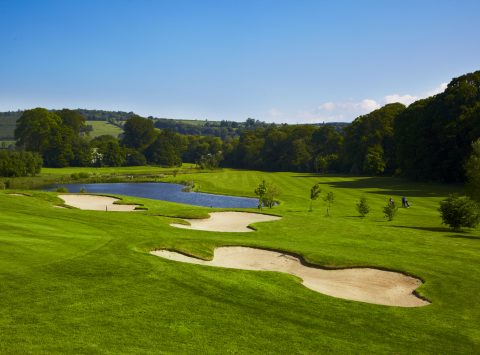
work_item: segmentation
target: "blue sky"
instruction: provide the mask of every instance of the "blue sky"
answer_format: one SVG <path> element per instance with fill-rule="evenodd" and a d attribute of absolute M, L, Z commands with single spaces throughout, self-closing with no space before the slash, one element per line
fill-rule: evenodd
<path fill-rule="evenodd" d="M 242 121 L 249 117 L 272 122 L 302 122 L 349 121 L 386 103 L 397 101 L 406 103 L 442 90 L 453 77 L 480 69 L 480 1 L 405 0 L 397 1 L 222 0 L 211 1 L 87 0 L 0 0 L 0 111 L 37 107 L 58 108 L 89 108 L 131 111 L 147 116 L 215 120 L 224 119 Z"/>

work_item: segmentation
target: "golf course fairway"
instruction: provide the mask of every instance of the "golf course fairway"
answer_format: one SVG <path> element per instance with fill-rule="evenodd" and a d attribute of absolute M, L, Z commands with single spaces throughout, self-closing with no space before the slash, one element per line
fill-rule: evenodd
<path fill-rule="evenodd" d="M 459 186 L 415 183 L 400 179 L 383 177 L 351 177 L 293 173 L 270 173 L 226 169 L 212 172 L 194 172 L 164 177 L 165 182 L 193 181 L 202 192 L 254 197 L 253 191 L 263 179 L 278 186 L 280 191 L 279 204 L 271 209 L 234 209 L 239 212 L 261 212 L 281 217 L 274 221 L 255 223 L 252 233 L 199 230 L 171 227 L 183 220 L 208 218 L 210 213 L 227 211 L 135 197 L 118 196 L 122 205 L 140 205 L 145 209 L 122 213 L 54 207 L 67 205 L 57 193 L 38 190 L 1 190 L 0 198 L 0 353 L 13 354 L 142 354 L 165 353 L 259 354 L 380 353 L 410 354 L 417 353 L 476 353 L 480 348 L 480 304 L 477 300 L 480 290 L 480 229 L 454 232 L 441 224 L 438 203 L 452 192 L 462 192 Z M 327 269 L 369 268 L 398 273 L 420 281 L 414 293 L 428 304 L 418 307 L 395 307 L 335 297 L 303 287 L 301 278 L 284 272 L 245 270 L 222 267 L 209 267 L 171 260 L 150 254 L 154 250 L 167 250 L 205 260 L 213 260 L 215 248 L 248 247 L 295 255 L 310 265 L 317 265 Z M 411 208 L 401 208 L 392 222 L 384 218 L 382 210 L 391 196 L 399 205 L 402 196 L 408 196 Z M 40 178 L 68 176 L 75 171 L 95 172 L 95 169 L 43 169 Z M 372 211 L 362 219 L 356 210 L 356 204 L 361 197 L 366 197 Z M 310 213 L 310 187 L 321 182 L 322 193 Z M 324 196 L 333 191 L 335 198 L 327 217 Z M 120 168 L 123 173 L 135 175 L 135 169 Z"/>

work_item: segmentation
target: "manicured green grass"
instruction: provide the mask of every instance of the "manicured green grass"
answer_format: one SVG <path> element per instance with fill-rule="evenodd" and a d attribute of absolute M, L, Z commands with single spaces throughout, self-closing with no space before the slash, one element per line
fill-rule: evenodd
<path fill-rule="evenodd" d="M 204 217 L 211 209 L 130 197 L 124 201 L 143 203 L 149 211 L 129 213 L 100 212 L 53 208 L 52 203 L 59 203 L 54 194 L 28 191 L 33 196 L 9 196 L 0 192 L 0 353 L 19 353 L 291 353 L 476 353 L 480 347 L 480 306 L 476 299 L 480 291 L 480 229 L 457 234 L 442 226 L 437 209 L 439 201 L 451 192 L 460 191 L 459 187 L 416 183 L 390 178 L 358 178 L 302 174 L 225 170 L 221 172 L 169 176 L 168 181 L 194 180 L 202 191 L 252 196 L 254 187 L 263 179 L 277 184 L 282 191 L 280 205 L 268 211 L 283 216 L 283 220 L 258 224 L 254 233 L 218 233 L 178 229 L 168 226 L 174 217 Z M 211 257 L 214 247 L 223 245 L 257 246 L 301 254 L 311 262 L 330 267 L 373 266 L 406 272 L 422 278 L 425 282 L 418 292 L 433 303 L 422 308 L 396 308 L 338 299 L 314 292 L 302 286 L 299 279 L 286 274 L 223 269 L 173 262 L 150 255 L 148 251 L 155 248 L 170 248 L 202 257 Z M 321 198 L 314 202 L 314 212 L 308 212 L 310 187 L 317 182 L 322 182 L 322 197 L 332 190 L 336 198 L 329 218 L 325 216 L 326 207 Z M 402 195 L 407 195 L 412 208 L 400 210 L 395 221 L 387 222 L 380 211 L 391 195 L 399 205 Z M 368 199 L 372 211 L 366 218 L 359 218 L 354 205 L 362 195 Z M 63 174 L 46 168 L 42 174 Z"/>
<path fill-rule="evenodd" d="M 103 135 L 110 135 L 114 137 L 118 137 L 122 132 L 123 134 L 123 130 L 117 126 L 105 121 L 86 121 L 86 125 L 91 125 L 93 129 L 93 131 L 89 133 L 90 138 L 94 138 Z"/>

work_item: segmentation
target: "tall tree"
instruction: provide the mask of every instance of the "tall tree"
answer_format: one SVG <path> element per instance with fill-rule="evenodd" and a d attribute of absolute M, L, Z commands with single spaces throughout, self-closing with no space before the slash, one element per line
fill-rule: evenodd
<path fill-rule="evenodd" d="M 376 173 L 392 173 L 396 167 L 394 135 L 394 122 L 398 116 L 406 107 L 399 103 L 385 105 L 385 106 L 366 115 L 359 117 L 353 121 L 351 125 L 345 128 L 345 145 L 344 156 L 345 168 L 352 173 L 370 173 L 373 167 Z"/>
<path fill-rule="evenodd" d="M 142 151 L 154 141 L 156 136 L 154 125 L 152 120 L 138 116 L 135 116 L 130 118 L 125 122 L 124 127 L 124 133 L 122 143 L 124 146 Z"/>
<path fill-rule="evenodd" d="M 467 178 L 467 193 L 469 197 L 478 202 L 480 202 L 480 137 L 472 145 L 472 151 L 465 165 L 466 174 Z"/>
<path fill-rule="evenodd" d="M 145 151 L 145 156 L 150 163 L 157 164 L 163 166 L 177 166 L 181 165 L 182 161 L 181 157 L 186 147 L 186 138 L 169 130 L 163 130 L 154 141 Z"/>
<path fill-rule="evenodd" d="M 51 146 L 51 138 L 56 135 L 62 125 L 62 120 L 58 115 L 43 108 L 36 108 L 24 111 L 24 112 L 18 120 L 15 132 L 16 146 L 29 151 L 38 152 L 42 154 Z"/>

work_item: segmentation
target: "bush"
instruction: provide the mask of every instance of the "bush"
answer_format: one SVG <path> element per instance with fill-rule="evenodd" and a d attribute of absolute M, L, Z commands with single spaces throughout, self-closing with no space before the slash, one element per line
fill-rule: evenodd
<path fill-rule="evenodd" d="M 135 150 L 129 150 L 127 153 L 125 166 L 143 166 L 147 164 L 144 154 L 141 153 Z"/>
<path fill-rule="evenodd" d="M 63 193 L 67 193 L 69 192 L 67 188 L 63 186 L 59 187 L 56 190 L 56 192 Z"/>
<path fill-rule="evenodd" d="M 86 187 L 82 187 L 80 190 L 80 193 L 85 193 L 88 191 L 84 188 Z"/>
<path fill-rule="evenodd" d="M 186 183 L 185 181 L 185 185 L 183 189 L 182 187 L 182 191 L 185 192 L 191 192 L 195 190 L 195 185 L 194 181 L 187 181 Z"/>
<path fill-rule="evenodd" d="M 82 179 L 85 179 L 90 177 L 90 174 L 85 172 L 80 172 L 79 174 L 78 172 L 78 177 Z"/>
<path fill-rule="evenodd" d="M 392 203 L 390 203 L 385 206 L 383 210 L 385 217 L 389 220 L 387 221 L 392 221 L 395 217 L 398 210 L 398 208 Z"/>
<path fill-rule="evenodd" d="M 0 151 L 0 176 L 13 177 L 34 176 L 40 172 L 42 165 L 42 160 L 41 156 L 37 153 L 20 151 Z"/>
<path fill-rule="evenodd" d="M 79 179 L 79 175 L 76 173 L 72 173 L 70 176 L 71 179 L 73 180 L 77 180 Z"/>
<path fill-rule="evenodd" d="M 466 196 L 451 195 L 446 199 L 442 201 L 441 200 L 439 209 L 443 223 L 451 227 L 453 230 L 458 231 L 463 227 L 470 228 L 476 227 L 480 222 L 480 218 L 479 205 L 473 200 Z"/>
<path fill-rule="evenodd" d="M 364 197 L 362 197 L 356 205 L 357 210 L 362 217 L 364 217 L 370 212 L 370 208 L 368 204 L 367 199 Z"/>
<path fill-rule="evenodd" d="M 258 206 L 259 210 L 263 206 L 271 208 L 275 205 L 276 201 L 274 200 L 281 194 L 277 186 L 271 183 L 266 183 L 264 179 L 257 187 L 253 192 L 259 197 Z"/>

